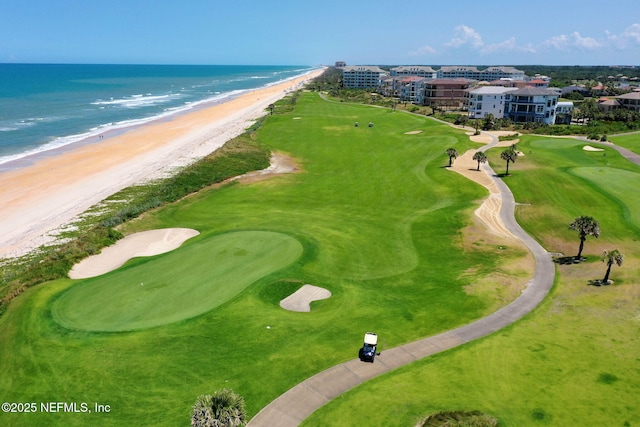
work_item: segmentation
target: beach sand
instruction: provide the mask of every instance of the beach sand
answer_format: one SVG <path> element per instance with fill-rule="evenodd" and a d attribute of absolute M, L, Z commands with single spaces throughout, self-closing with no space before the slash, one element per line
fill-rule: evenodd
<path fill-rule="evenodd" d="M 311 73 L 279 84 L 249 92 L 226 102 L 132 129 L 112 137 L 107 136 L 98 143 L 83 144 L 59 154 L 38 159 L 34 163 L 12 171 L 0 172 L 0 205 L 2 209 L 0 224 L 0 258 L 20 256 L 42 245 L 53 241 L 55 232 L 92 206 L 126 187 L 169 174 L 173 171 L 213 152 L 227 141 L 240 134 L 258 118 L 265 114 L 268 106 L 322 72 L 317 70 Z"/>

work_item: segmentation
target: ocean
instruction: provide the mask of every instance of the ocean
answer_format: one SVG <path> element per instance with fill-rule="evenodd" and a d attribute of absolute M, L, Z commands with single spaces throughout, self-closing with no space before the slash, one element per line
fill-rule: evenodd
<path fill-rule="evenodd" d="M 20 160 L 36 154 L 58 149 L 115 130 L 135 126 L 218 102 L 250 90 L 274 84 L 310 72 L 316 68 L 305 66 L 198 66 L 176 65 L 122 65 L 0 64 L 0 171 L 9 169 Z"/>

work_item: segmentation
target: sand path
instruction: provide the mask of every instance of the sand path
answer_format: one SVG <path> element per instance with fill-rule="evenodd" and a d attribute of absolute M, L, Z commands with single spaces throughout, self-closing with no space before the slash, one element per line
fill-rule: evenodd
<path fill-rule="evenodd" d="M 126 187 L 167 174 L 179 167 L 188 164 L 213 152 L 227 141 L 240 134 L 256 119 L 264 114 L 267 107 L 318 74 L 323 70 L 316 71 L 279 84 L 249 92 L 220 104 L 135 128 L 113 137 L 107 136 L 98 143 L 82 143 L 76 148 L 67 148 L 64 152 L 37 157 L 34 164 L 0 173 L 0 204 L 1 208 L 0 233 L 0 258 L 22 255 L 55 239 L 52 233 L 95 204 Z"/>

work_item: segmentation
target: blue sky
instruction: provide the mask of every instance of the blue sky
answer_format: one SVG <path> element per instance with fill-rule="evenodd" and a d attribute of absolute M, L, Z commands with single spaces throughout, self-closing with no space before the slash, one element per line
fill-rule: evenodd
<path fill-rule="evenodd" d="M 503 65 L 534 64 L 557 65 L 640 65 L 640 17 L 637 0 L 619 0 L 612 2 L 585 0 L 540 0 L 533 2 L 501 1 L 480 2 L 474 1 L 384 0 L 111 0 L 0 0 L 0 62 L 73 63 L 214 64 L 317 65 L 343 60 L 351 64 Z"/>

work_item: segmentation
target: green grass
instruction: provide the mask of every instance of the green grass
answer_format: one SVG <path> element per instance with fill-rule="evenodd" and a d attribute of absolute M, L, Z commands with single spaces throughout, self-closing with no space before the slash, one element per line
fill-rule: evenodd
<path fill-rule="evenodd" d="M 263 277 L 288 266 L 301 256 L 303 247 L 297 240 L 282 234 L 263 231 L 245 231 L 224 234 L 198 240 L 178 251 L 149 259 L 141 259 L 112 273 L 83 281 L 62 294 L 53 304 L 52 313 L 55 320 L 67 328 L 94 331 L 121 331 L 148 328 L 187 319 L 204 313 L 228 301 L 254 282 Z"/>
<path fill-rule="evenodd" d="M 143 216 L 125 227 L 125 232 L 176 226 L 198 229 L 202 235 L 174 252 L 149 259 L 134 260 L 117 272 L 84 281 L 59 280 L 30 290 L 13 302 L 0 320 L 0 365 L 10 367 L 0 379 L 0 392 L 5 400 L 24 401 L 74 400 L 110 404 L 113 409 L 109 415 L 33 414 L 28 417 L 0 413 L 0 423 L 78 425 L 97 422 L 103 425 L 156 424 L 173 425 L 185 423 L 196 396 L 229 387 L 245 397 L 250 415 L 303 379 L 340 362 L 356 358 L 363 332 L 371 329 L 379 333 L 382 350 L 475 320 L 511 299 L 503 290 L 526 282 L 526 275 L 519 271 L 517 280 L 498 289 L 469 287 L 503 272 L 503 264 L 520 262 L 526 254 L 518 247 L 500 248 L 493 237 L 478 233 L 470 242 L 460 230 L 473 226 L 472 213 L 487 191 L 447 169 L 446 148 L 453 146 L 460 152 L 477 147 L 463 132 L 418 116 L 378 108 L 321 101 L 316 94 L 302 94 L 293 112 L 271 116 L 257 134 L 258 141 L 293 157 L 303 171 L 249 184 L 231 184 L 209 189 Z M 176 305 L 173 296 L 154 299 L 143 312 L 151 314 L 137 325 L 122 312 L 114 314 L 112 330 L 144 327 L 163 322 L 173 309 L 183 320 L 151 328 L 126 332 L 99 332 L 82 329 L 81 322 L 106 320 L 107 313 L 93 297 L 93 287 L 105 306 L 127 299 L 127 293 L 117 289 L 131 283 L 160 284 L 168 279 L 200 283 L 219 289 L 209 269 L 193 268 L 189 257 L 215 259 L 215 236 L 256 231 L 273 233 L 302 245 L 302 255 L 288 267 L 246 273 L 254 283 L 215 308 L 193 317 L 197 309 Z M 279 299 L 307 282 L 331 290 L 332 298 L 312 303 L 312 313 L 291 313 L 279 307 Z M 77 318 L 71 328 L 60 326 L 60 309 Z M 375 127 L 353 127 L 354 122 L 374 122 Z M 418 135 L 405 135 L 405 131 L 424 130 Z M 191 303 L 201 305 L 200 297 L 193 296 Z"/>
<path fill-rule="evenodd" d="M 640 133 L 635 133 L 631 134 L 611 137 L 610 141 L 615 144 L 628 149 L 636 153 L 640 153 Z"/>
<path fill-rule="evenodd" d="M 578 246 L 578 237 L 567 225 L 577 215 L 590 214 L 600 221 L 602 232 L 600 239 L 588 238 L 584 249 L 590 261 L 579 265 L 558 266 L 558 279 L 550 297 L 536 310 L 521 321 L 486 338 L 404 367 L 367 383 L 336 399 L 312 415 L 303 426 L 324 426 L 330 419 L 332 426 L 356 426 L 364 413 L 371 414 L 367 421 L 375 425 L 412 426 L 428 414 L 445 410 L 477 410 L 498 418 L 503 426 L 631 426 L 640 424 L 640 372 L 638 368 L 640 343 L 637 332 L 640 325 L 640 289 L 637 285 L 640 275 L 639 220 L 636 214 L 640 197 L 634 189 L 640 177 L 640 168 L 624 160 L 610 147 L 604 152 L 588 152 L 582 149 L 584 142 L 524 136 L 517 145 L 526 155 L 518 159 L 506 180 L 517 200 L 526 204 L 517 207 L 518 220 L 551 251 L 562 249 L 573 255 Z M 619 247 L 625 256 L 625 263 L 611 271 L 617 284 L 607 287 L 587 286 L 588 280 L 603 277 L 605 265 L 598 260 L 602 250 Z M 504 162 L 499 159 L 500 148 L 488 153 L 494 170 L 499 171 Z"/>

